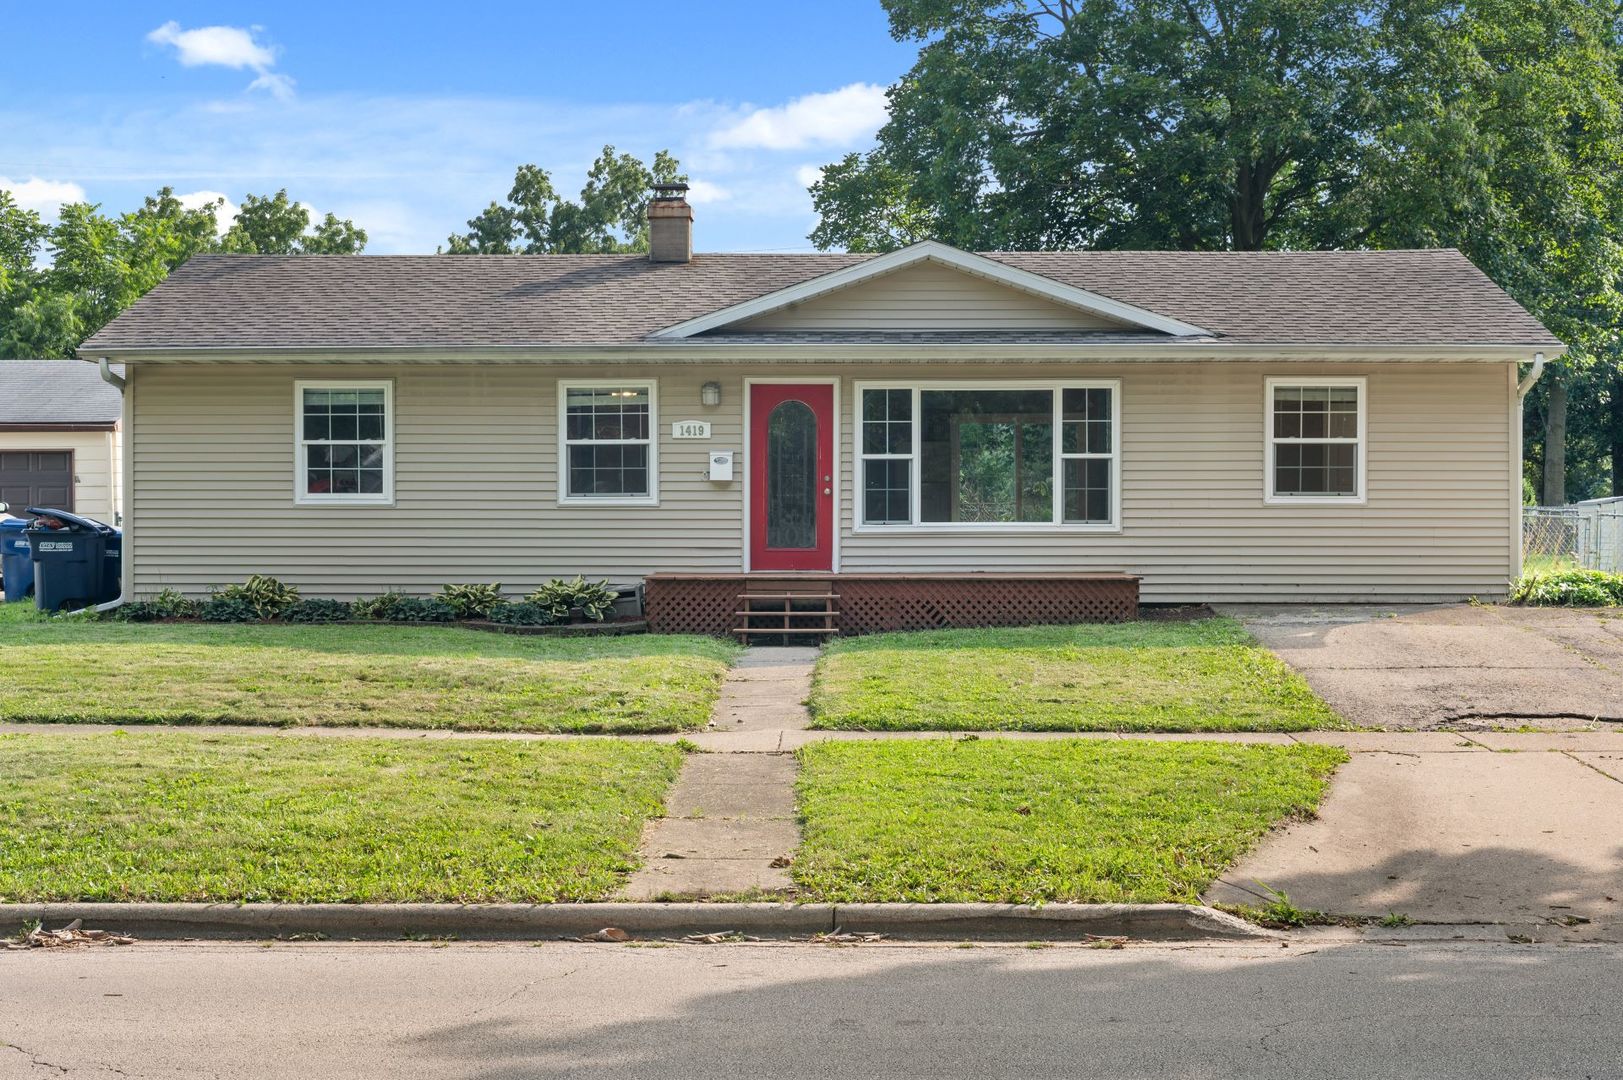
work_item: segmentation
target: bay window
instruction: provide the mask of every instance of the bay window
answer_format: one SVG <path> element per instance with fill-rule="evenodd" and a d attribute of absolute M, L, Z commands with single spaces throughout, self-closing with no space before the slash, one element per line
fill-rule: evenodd
<path fill-rule="evenodd" d="M 1012 529 L 1054 527 L 1116 529 L 1119 498 L 1118 411 L 1119 383 L 1106 381 L 1082 383 L 1022 383 L 857 385 L 860 526 Z"/>

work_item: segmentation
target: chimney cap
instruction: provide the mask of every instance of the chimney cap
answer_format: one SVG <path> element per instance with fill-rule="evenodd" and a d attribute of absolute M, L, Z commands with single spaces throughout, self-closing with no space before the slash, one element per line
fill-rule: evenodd
<path fill-rule="evenodd" d="M 652 185 L 654 201 L 682 201 L 690 188 L 686 182 L 677 181 L 675 182 L 659 182 Z"/>

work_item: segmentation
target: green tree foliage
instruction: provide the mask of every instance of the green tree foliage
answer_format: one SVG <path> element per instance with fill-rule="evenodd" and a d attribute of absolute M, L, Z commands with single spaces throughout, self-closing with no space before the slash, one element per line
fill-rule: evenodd
<path fill-rule="evenodd" d="M 468 222 L 469 232 L 449 236 L 445 254 L 605 254 L 646 251 L 648 246 L 646 211 L 651 184 L 686 180 L 676 159 L 663 149 L 655 154 L 651 167 L 629 154 L 617 154 L 613 146 L 605 146 L 590 170 L 578 202 L 559 197 L 548 172 L 532 164 L 520 165 L 505 203 L 494 202 Z"/>
<path fill-rule="evenodd" d="M 246 196 L 240 218 L 222 239 L 216 235 L 215 204 L 187 210 L 167 186 L 144 200 L 140 208 L 113 218 L 89 202 L 63 205 L 55 223 L 47 226 L 38 213 L 18 207 L 10 196 L 0 190 L 0 357 L 58 357 L 71 355 L 80 343 L 147 292 L 193 254 L 212 251 L 293 254 L 352 253 L 363 249 L 367 235 L 351 222 L 328 215 L 310 232 L 308 210 L 289 202 L 284 190 L 271 197 Z"/>
<path fill-rule="evenodd" d="M 273 196 L 246 195 L 232 225 L 220 242 L 220 250 L 225 252 L 290 255 L 340 255 L 360 253 L 368 240 L 366 232 L 348 220 L 341 220 L 329 212 L 311 230 L 309 209 L 289 199 L 285 189 L 281 189 Z"/>
<path fill-rule="evenodd" d="M 1456 246 L 1572 346 L 1572 356 L 1553 365 L 1529 408 L 1532 466 L 1561 441 L 1552 397 L 1571 404 L 1566 456 L 1574 459 L 1574 496 L 1623 491 L 1623 381 L 1619 329 L 1623 324 L 1623 15 L 1614 0 L 989 0 L 885 0 L 894 37 L 921 45 L 917 63 L 890 91 L 889 118 L 872 151 L 833 163 L 811 189 L 820 220 L 811 237 L 820 247 L 883 251 L 927 237 L 974 249 L 1152 248 L 1192 250 Z M 1560 488 L 1564 457 L 1553 449 L 1551 474 Z"/>

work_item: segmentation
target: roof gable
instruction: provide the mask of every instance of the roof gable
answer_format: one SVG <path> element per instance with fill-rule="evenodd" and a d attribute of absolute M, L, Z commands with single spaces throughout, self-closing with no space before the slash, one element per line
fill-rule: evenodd
<path fill-rule="evenodd" d="M 731 329 L 742 331 L 821 329 L 959 330 L 968 329 L 1115 329 L 1148 330 L 1179 337 L 1212 336 L 1204 329 L 1055 279 L 928 240 L 674 325 L 649 335 L 656 339 L 678 339 Z"/>

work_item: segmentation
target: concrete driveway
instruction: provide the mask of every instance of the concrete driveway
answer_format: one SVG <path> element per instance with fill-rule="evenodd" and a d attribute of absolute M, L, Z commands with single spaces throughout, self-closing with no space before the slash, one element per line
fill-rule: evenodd
<path fill-rule="evenodd" d="M 1255 636 L 1299 672 L 1322 697 L 1345 718 L 1362 726 L 1416 730 L 1475 730 L 1531 726 L 1547 730 L 1623 726 L 1623 614 L 1580 610 L 1486 606 L 1230 605 L 1222 612 L 1240 618 Z"/>
<path fill-rule="evenodd" d="M 1578 936 L 1623 934 L 1623 616 L 1592 611 L 1461 605 L 1410 607 L 1277 605 L 1227 608 L 1349 721 L 1392 733 L 1305 733 L 1301 741 L 1331 741 L 1355 752 L 1336 777 L 1317 817 L 1274 833 L 1207 893 L 1210 901 L 1256 903 L 1256 882 L 1284 891 L 1301 907 L 1362 916 L 1396 913 L 1430 923 L 1502 922 L 1560 927 Z"/>

